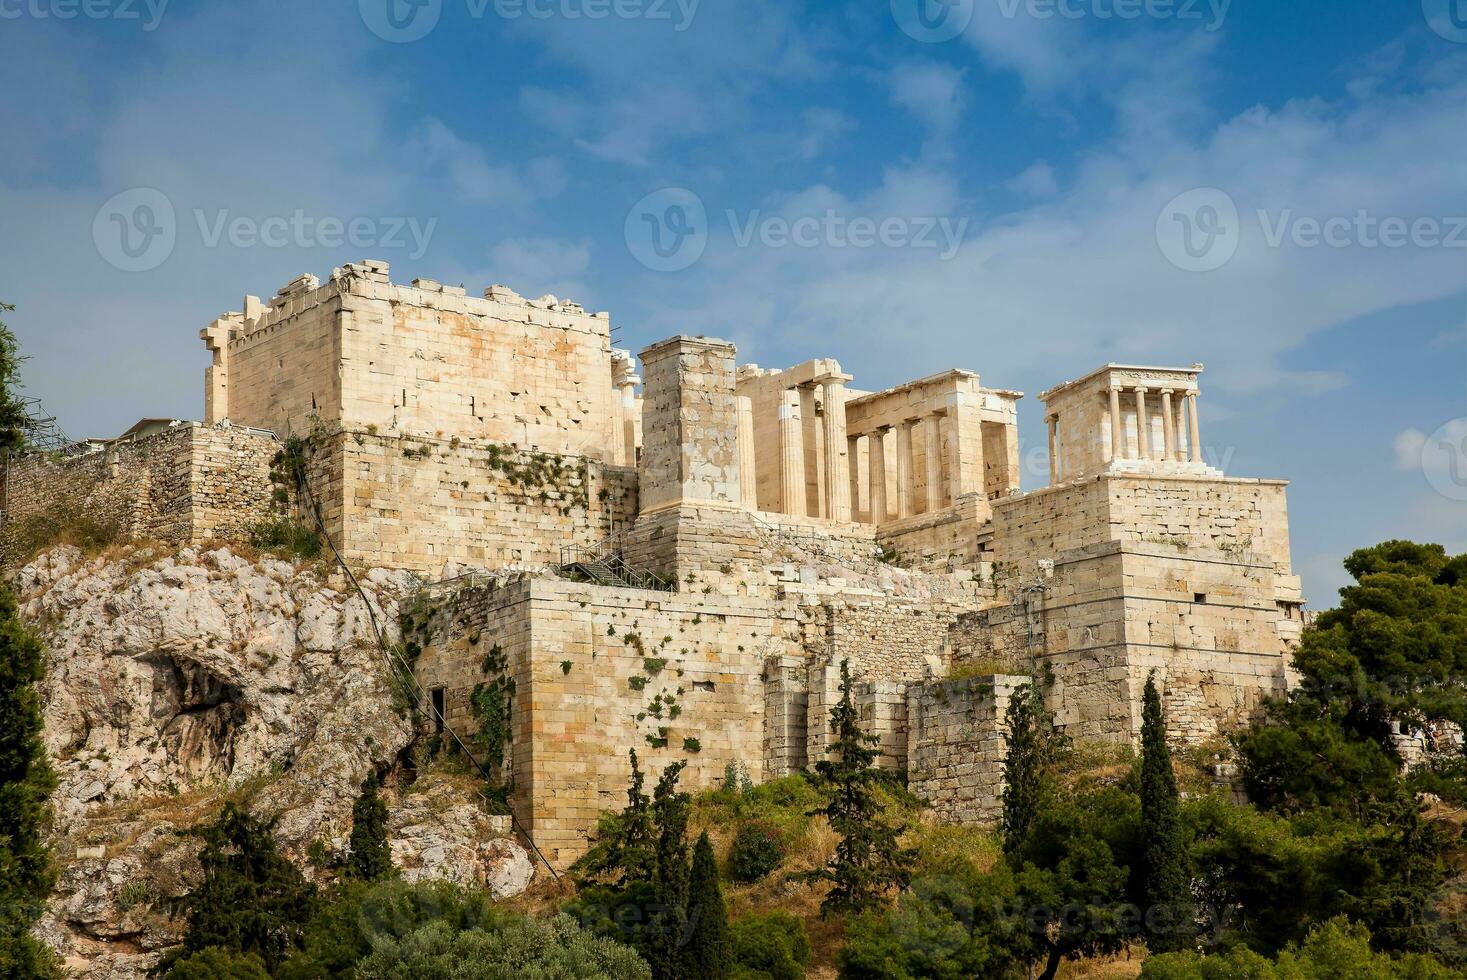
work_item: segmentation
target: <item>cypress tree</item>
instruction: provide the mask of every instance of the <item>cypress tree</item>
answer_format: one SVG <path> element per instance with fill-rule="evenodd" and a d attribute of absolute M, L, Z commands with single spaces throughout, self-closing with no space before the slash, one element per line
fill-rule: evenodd
<path fill-rule="evenodd" d="M 692 864 L 687 913 L 692 930 L 687 959 L 688 975 L 699 980 L 727 980 L 730 966 L 730 935 L 725 904 L 719 882 L 719 875 L 711 841 L 706 831 L 700 835 L 694 849 Z"/>
<path fill-rule="evenodd" d="M 181 953 L 191 953 L 214 947 L 233 952 L 258 954 L 271 971 L 296 946 L 314 907 L 314 890 L 301 874 L 277 849 L 273 837 L 274 821 L 258 820 L 237 804 L 227 803 L 218 819 L 189 832 L 205 842 L 198 858 L 204 873 L 202 881 L 179 901 L 186 914 L 187 932 Z"/>
<path fill-rule="evenodd" d="M 822 903 L 822 914 L 857 913 L 876 907 L 890 887 L 905 887 L 910 877 L 911 852 L 900 847 L 899 838 L 905 827 L 887 822 L 876 791 L 881 775 L 875 764 L 877 739 L 861 730 L 858 713 L 851 698 L 852 686 L 848 660 L 841 661 L 841 699 L 831 713 L 832 741 L 827 752 L 835 758 L 816 763 L 817 774 L 831 796 L 829 803 L 817 812 L 823 814 L 841 837 L 829 866 L 807 874 L 809 879 L 830 881 L 834 885 Z"/>
<path fill-rule="evenodd" d="M 1042 700 L 1032 683 L 1017 689 L 1010 698 L 1004 721 L 1008 732 L 1004 769 L 1001 826 L 1004 850 L 1011 860 L 1015 860 L 1040 807 L 1060 744 L 1044 711 Z"/>
<path fill-rule="evenodd" d="M 374 881 L 392 873 L 391 853 L 387 830 L 387 809 L 378 792 L 379 782 L 375 772 L 371 772 L 363 782 L 360 794 L 353 806 L 353 823 L 349 842 L 350 852 L 346 871 L 350 877 L 366 881 Z"/>
<path fill-rule="evenodd" d="M 687 970 L 686 926 L 690 879 L 688 847 L 686 836 L 691 800 L 687 793 L 677 791 L 677 780 L 686 763 L 678 762 L 665 769 L 654 791 L 652 809 L 658 833 L 655 851 L 653 881 L 657 923 L 649 942 L 648 957 L 655 980 L 679 980 L 690 975 Z"/>
<path fill-rule="evenodd" d="M 1145 923 L 1149 949 L 1153 952 L 1169 952 L 1191 948 L 1194 917 L 1176 781 L 1166 740 L 1165 721 L 1153 673 L 1146 682 L 1143 703 L 1141 786 L 1142 834 L 1145 842 L 1143 891 L 1146 907 Z"/>
<path fill-rule="evenodd" d="M 54 879 L 43 835 L 47 799 L 56 782 L 41 741 L 42 717 L 37 685 L 44 675 L 41 644 L 19 619 L 15 597 L 7 588 L 0 588 L 0 977 L 35 977 L 51 975 L 53 956 L 28 931 L 40 915 Z"/>

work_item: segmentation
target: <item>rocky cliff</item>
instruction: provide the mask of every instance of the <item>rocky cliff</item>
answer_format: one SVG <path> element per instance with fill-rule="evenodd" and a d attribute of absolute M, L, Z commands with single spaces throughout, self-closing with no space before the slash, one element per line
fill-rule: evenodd
<path fill-rule="evenodd" d="M 395 634 L 396 609 L 415 584 L 408 575 L 374 570 L 361 577 L 367 600 L 321 566 L 307 567 L 271 558 L 250 559 L 225 549 L 168 551 L 138 545 L 87 560 L 76 548 L 54 548 L 24 567 L 16 577 L 24 617 L 46 642 L 45 739 L 59 775 L 53 834 L 61 878 L 40 930 L 82 977 L 137 977 L 179 938 L 181 923 L 168 916 L 168 899 L 184 893 L 197 872 L 195 840 L 178 832 L 212 815 L 226 798 L 245 799 L 256 814 L 278 816 L 277 838 L 284 851 L 316 878 L 346 846 L 352 802 L 369 769 L 386 772 L 395 861 L 410 878 L 445 877 L 511 894 L 527 886 L 530 862 L 501 819 L 485 815 L 472 777 L 418 773 L 408 760 L 415 727 L 376 642 L 367 603 L 383 626 Z"/>

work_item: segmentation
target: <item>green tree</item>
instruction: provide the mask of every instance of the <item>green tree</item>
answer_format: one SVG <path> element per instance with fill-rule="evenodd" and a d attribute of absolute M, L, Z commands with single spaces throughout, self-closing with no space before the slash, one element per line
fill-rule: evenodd
<path fill-rule="evenodd" d="M 694 848 L 689 889 L 688 916 L 692 931 L 688 946 L 687 966 L 689 975 L 700 980 L 725 980 L 729 971 L 730 937 L 726 909 L 720 885 L 717 865 L 711 841 L 706 831 L 700 835 Z"/>
<path fill-rule="evenodd" d="M 53 969 L 54 957 L 28 930 L 39 917 L 54 880 L 49 852 L 44 843 L 47 799 L 56 782 L 41 740 L 42 718 L 38 685 L 44 674 L 41 644 L 20 620 L 14 594 L 0 586 L 0 977 L 48 976 Z M 4 369 L 4 341 L 0 337 L 0 369 Z"/>
<path fill-rule="evenodd" d="M 634 881 L 651 881 L 654 871 L 654 833 L 650 801 L 644 791 L 645 777 L 640 769 L 636 751 L 629 750 L 631 772 L 626 806 L 620 814 L 601 814 L 590 848 L 572 867 L 573 872 L 583 883 L 596 881 L 622 887 Z"/>
<path fill-rule="evenodd" d="M 182 950 L 191 953 L 214 947 L 232 952 L 256 953 L 271 970 L 295 947 L 314 908 L 314 889 L 277 849 L 273 838 L 274 820 L 258 820 L 237 804 L 227 803 L 218 819 L 189 831 L 204 841 L 198 858 L 203 870 L 202 881 L 179 902 L 186 915 L 187 931 Z"/>
<path fill-rule="evenodd" d="M 33 427 L 33 421 L 24 402 L 18 394 L 20 388 L 19 369 L 25 358 L 20 354 L 18 341 L 8 326 L 0 321 L 0 455 L 24 448 Z M 11 312 L 16 308 L 12 305 L 0 301 L 0 313 Z"/>
<path fill-rule="evenodd" d="M 260 957 L 252 953 L 241 953 L 210 947 L 188 955 L 174 962 L 163 976 L 163 980 L 271 980 Z"/>
<path fill-rule="evenodd" d="M 1193 911 L 1190 876 L 1187 865 L 1187 845 L 1183 834 L 1178 791 L 1166 737 L 1165 720 L 1153 673 L 1146 681 L 1143 698 L 1142 753 L 1140 779 L 1140 793 L 1142 832 L 1145 843 L 1143 862 L 1143 904 L 1148 947 L 1154 952 L 1168 952 L 1190 948 L 1193 940 Z"/>
<path fill-rule="evenodd" d="M 905 827 L 888 822 L 877 790 L 882 777 L 875 765 L 877 739 L 862 730 L 853 700 L 848 659 L 841 662 L 840 700 L 831 713 L 831 730 L 834 736 L 827 753 L 835 758 L 816 763 L 818 777 L 830 800 L 820 811 L 840 838 L 829 866 L 806 874 L 809 879 L 830 881 L 833 886 L 822 903 L 822 914 L 858 913 L 880 905 L 888 889 L 905 887 L 910 878 L 911 852 L 900 847 L 899 838 Z"/>
<path fill-rule="evenodd" d="M 732 980 L 804 980 L 811 953 L 810 943 L 803 921 L 786 910 L 747 916 L 732 924 L 730 931 L 730 943 L 733 966 L 731 972 Z"/>
<path fill-rule="evenodd" d="M 632 949 L 584 932 L 568 915 L 546 920 L 510 913 L 497 913 L 479 928 L 458 929 L 443 920 L 430 920 L 401 935 L 383 935 L 376 940 L 372 951 L 360 964 L 353 976 L 361 980 L 400 980 L 404 978 L 430 978 L 434 980 L 503 980 L 510 977 L 557 978 L 564 980 L 651 980 L 647 965 Z"/>
<path fill-rule="evenodd" d="M 375 772 L 371 772 L 363 782 L 359 796 L 353 805 L 353 821 L 349 844 L 350 851 L 347 866 L 347 874 L 360 880 L 373 881 L 392 873 L 391 853 L 387 830 L 387 809 L 379 794 L 379 782 Z"/>
<path fill-rule="evenodd" d="M 1003 803 L 1000 827 L 1006 854 L 1013 854 L 1021 847 L 1030 825 L 1040 808 L 1051 781 L 1056 760 L 1063 745 L 1062 737 L 1056 733 L 1044 708 L 1042 698 L 1032 683 L 1020 687 L 1011 695 L 1005 716 L 1005 726 L 1008 732 L 1004 767 Z"/>
<path fill-rule="evenodd" d="M 655 852 L 654 897 L 657 923 L 649 938 L 648 959 L 656 980 L 674 980 L 688 976 L 687 922 L 690 881 L 689 853 L 687 831 L 691 802 L 688 793 L 677 791 L 677 781 L 686 763 L 676 762 L 665 769 L 654 791 L 652 809 L 658 833 Z"/>
<path fill-rule="evenodd" d="M 1343 563 L 1357 583 L 1340 590 L 1340 606 L 1321 614 L 1303 635 L 1293 661 L 1301 682 L 1288 698 L 1271 704 L 1264 719 L 1236 739 L 1248 798 L 1259 805 L 1292 813 L 1325 806 L 1361 819 L 1374 802 L 1394 796 L 1401 765 L 1390 740 L 1394 727 L 1414 732 L 1446 721 L 1467 727 L 1467 619 L 1467 554 L 1449 558 L 1442 546 L 1392 541 L 1353 552 Z M 1453 796 L 1450 786 L 1437 786 L 1436 791 Z"/>

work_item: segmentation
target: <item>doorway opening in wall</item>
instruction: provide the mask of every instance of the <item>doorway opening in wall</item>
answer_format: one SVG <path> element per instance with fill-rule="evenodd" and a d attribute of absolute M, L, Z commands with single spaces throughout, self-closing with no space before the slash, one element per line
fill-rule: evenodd
<path fill-rule="evenodd" d="M 434 724 L 436 734 L 440 734 L 444 731 L 445 703 L 445 688 L 440 687 L 431 689 L 430 696 Z"/>

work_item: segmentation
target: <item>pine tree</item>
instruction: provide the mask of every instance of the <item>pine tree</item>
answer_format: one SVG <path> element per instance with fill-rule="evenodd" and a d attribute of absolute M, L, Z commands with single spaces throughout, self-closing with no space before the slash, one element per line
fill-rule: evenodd
<path fill-rule="evenodd" d="M 18 394 L 20 388 L 19 369 L 25 358 L 20 354 L 18 341 L 7 325 L 0 321 L 0 452 L 13 452 L 24 447 L 35 426 L 25 403 Z M 0 301 L 0 313 L 13 311 L 15 306 Z"/>
<path fill-rule="evenodd" d="M 1153 673 L 1146 682 L 1143 701 L 1141 780 L 1142 835 L 1145 842 L 1143 889 L 1145 901 L 1148 948 L 1153 952 L 1173 952 L 1191 947 L 1194 917 L 1176 781 L 1166 740 L 1165 721 Z"/>
<path fill-rule="evenodd" d="M 387 832 L 387 809 L 378 792 L 379 784 L 376 772 L 371 772 L 363 783 L 360 794 L 353 806 L 353 823 L 349 843 L 350 851 L 346 873 L 351 877 L 367 881 L 377 880 L 390 874 L 392 870 L 391 852 Z"/>
<path fill-rule="evenodd" d="M 679 980 L 690 975 L 687 970 L 686 926 L 690 880 L 689 855 L 686 834 L 690 808 L 689 794 L 677 791 L 677 781 L 686 763 L 677 762 L 665 770 L 654 791 L 652 809 L 658 832 L 655 854 L 653 883 L 658 924 L 649 944 L 648 957 L 655 980 Z"/>
<path fill-rule="evenodd" d="M 888 889 L 907 885 L 913 854 L 899 846 L 899 838 L 905 827 L 887 822 L 876 789 L 881 776 L 874 764 L 878 752 L 873 747 L 878 740 L 862 731 L 853 701 L 848 659 L 841 662 L 841 699 L 831 713 L 831 727 L 834 737 L 827 752 L 835 758 L 816 763 L 817 776 L 830 794 L 830 802 L 816 813 L 824 814 L 841 838 L 828 867 L 807 874 L 809 879 L 830 881 L 834 885 L 822 903 L 822 913 L 828 916 L 837 913 L 858 913 L 876 907 Z"/>
<path fill-rule="evenodd" d="M 56 781 L 46 756 L 40 737 L 43 723 L 37 686 L 44 673 L 41 644 L 19 619 L 15 597 L 8 589 L 0 588 L 0 977 L 36 977 L 50 975 L 52 956 L 28 931 L 38 918 L 53 881 L 49 852 L 42 841 L 47 799 Z"/>
<path fill-rule="evenodd" d="M 700 835 L 694 849 L 687 912 L 693 931 L 689 943 L 687 961 L 688 975 L 699 980 L 726 980 L 730 967 L 730 936 L 725 904 L 719 882 L 718 868 L 709 836 L 706 831 Z"/>
<path fill-rule="evenodd" d="M 314 890 L 296 868 L 277 850 L 273 836 L 274 821 L 257 820 L 241 807 L 228 802 L 217 820 L 190 831 L 205 842 L 198 858 L 204 873 L 202 881 L 179 901 L 186 914 L 187 930 L 182 952 L 191 953 L 214 947 L 233 952 L 258 954 L 272 971 L 284 956 L 295 947 L 314 908 Z"/>
<path fill-rule="evenodd" d="M 1005 714 L 1005 726 L 1008 732 L 1002 798 L 1001 831 L 1005 853 L 1015 859 L 1039 810 L 1061 741 L 1055 733 L 1045 713 L 1042 699 L 1032 683 L 1019 688 L 1012 694 Z"/>

